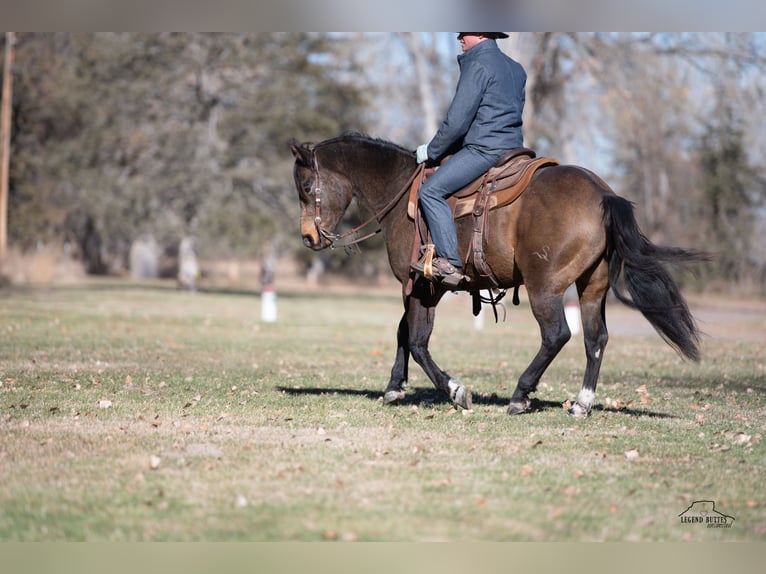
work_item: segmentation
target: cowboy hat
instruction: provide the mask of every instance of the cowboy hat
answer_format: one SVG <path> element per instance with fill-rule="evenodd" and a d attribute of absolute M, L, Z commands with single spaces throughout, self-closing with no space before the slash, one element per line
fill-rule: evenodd
<path fill-rule="evenodd" d="M 487 37 L 487 38 L 498 39 L 508 38 L 510 36 L 506 33 L 502 32 L 459 32 L 459 34 L 466 34 L 481 35 Z"/>

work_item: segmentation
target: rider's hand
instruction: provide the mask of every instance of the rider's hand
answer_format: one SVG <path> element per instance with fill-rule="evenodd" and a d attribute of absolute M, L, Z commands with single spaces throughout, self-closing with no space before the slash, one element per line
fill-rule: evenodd
<path fill-rule="evenodd" d="M 423 144 L 417 147 L 416 153 L 417 163 L 421 163 L 425 162 L 428 158 L 427 144 Z"/>

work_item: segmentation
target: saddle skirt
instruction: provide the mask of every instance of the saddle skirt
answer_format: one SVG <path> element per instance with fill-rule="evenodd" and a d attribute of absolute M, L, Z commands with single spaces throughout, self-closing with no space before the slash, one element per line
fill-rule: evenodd
<path fill-rule="evenodd" d="M 526 188 L 535 172 L 541 167 L 560 164 L 556 159 L 549 157 L 536 158 L 536 154 L 533 150 L 526 148 L 517 148 L 511 150 L 499 159 L 493 167 L 480 177 L 451 196 L 448 201 L 453 210 L 454 218 L 458 219 L 472 213 L 480 191 L 488 186 L 487 211 L 510 204 L 519 197 Z M 411 219 L 415 219 L 417 210 L 418 194 L 422 181 L 416 178 L 413 182 L 409 192 L 408 214 Z M 423 181 L 432 173 L 435 169 L 426 169 Z"/>

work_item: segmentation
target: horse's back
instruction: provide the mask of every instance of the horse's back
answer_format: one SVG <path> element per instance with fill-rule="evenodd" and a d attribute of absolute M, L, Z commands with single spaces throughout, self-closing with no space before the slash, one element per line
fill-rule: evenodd
<path fill-rule="evenodd" d="M 612 192 L 605 182 L 588 170 L 575 166 L 562 165 L 548 167 L 537 172 L 528 187 L 518 200 L 509 206 L 497 210 L 492 221 L 488 240 L 487 260 L 504 284 L 528 283 L 532 277 L 541 283 L 553 281 L 553 273 L 561 274 L 561 270 L 573 269 L 572 274 L 578 274 L 602 256 L 606 247 L 606 241 L 601 203 L 604 196 Z"/>
<path fill-rule="evenodd" d="M 524 237 L 552 235 L 558 237 L 563 237 L 573 234 L 580 234 L 584 231 L 591 233 L 603 229 L 601 203 L 605 194 L 612 192 L 603 180 L 588 170 L 577 166 L 561 165 L 547 168 L 537 173 L 522 196 L 518 206 L 518 238 L 520 242 Z M 592 228 L 586 231 L 585 227 Z"/>

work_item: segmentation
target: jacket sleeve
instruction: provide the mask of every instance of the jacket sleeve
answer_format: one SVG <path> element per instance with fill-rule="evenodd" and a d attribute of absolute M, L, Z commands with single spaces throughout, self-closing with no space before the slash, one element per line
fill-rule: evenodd
<path fill-rule="evenodd" d="M 448 151 L 450 147 L 466 135 L 475 117 L 487 85 L 489 78 L 483 66 L 477 62 L 466 62 L 461 71 L 455 94 L 447 112 L 446 117 L 428 146 L 428 156 L 430 160 L 437 160 Z"/>

